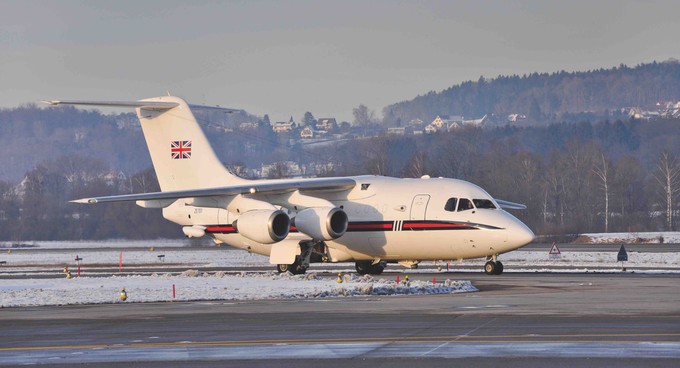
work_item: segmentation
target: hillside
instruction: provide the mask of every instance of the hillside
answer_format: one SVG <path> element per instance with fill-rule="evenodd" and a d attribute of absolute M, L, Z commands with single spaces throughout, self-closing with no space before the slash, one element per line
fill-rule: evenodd
<path fill-rule="evenodd" d="M 608 113 L 625 107 L 644 106 L 652 106 L 661 101 L 680 101 L 680 61 L 672 59 L 661 63 L 641 64 L 633 68 L 623 65 L 609 69 L 601 69 L 583 72 L 534 73 L 522 76 L 502 76 L 492 79 L 480 78 L 476 81 L 468 81 L 451 87 L 440 92 L 433 91 L 410 100 L 393 104 L 384 108 L 383 115 L 386 123 L 391 125 L 416 119 L 430 121 L 438 115 L 461 115 L 472 118 L 480 117 L 486 114 L 495 116 L 497 120 L 503 120 L 510 114 L 524 114 L 534 124 L 543 124 L 568 119 L 570 114 L 593 113 L 599 117 L 605 117 Z"/>

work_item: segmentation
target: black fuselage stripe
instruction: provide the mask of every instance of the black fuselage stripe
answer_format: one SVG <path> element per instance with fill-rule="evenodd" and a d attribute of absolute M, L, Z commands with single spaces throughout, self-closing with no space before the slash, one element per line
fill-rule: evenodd
<path fill-rule="evenodd" d="M 479 230 L 480 228 L 493 229 L 501 229 L 494 226 L 463 223 L 458 222 L 417 220 L 399 220 L 395 221 L 377 221 L 349 222 L 347 232 L 385 232 L 408 231 L 440 231 L 463 230 Z M 231 225 L 209 225 L 205 228 L 206 233 L 217 234 L 234 234 L 239 232 Z M 294 234 L 298 232 L 297 228 L 291 227 L 290 232 Z"/>

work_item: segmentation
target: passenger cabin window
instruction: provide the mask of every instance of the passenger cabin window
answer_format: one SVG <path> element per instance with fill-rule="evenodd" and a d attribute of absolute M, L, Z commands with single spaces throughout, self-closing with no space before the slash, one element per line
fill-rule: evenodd
<path fill-rule="evenodd" d="M 454 212 L 456 210 L 457 198 L 452 198 L 448 199 L 445 205 L 445 210 L 450 212 Z"/>
<path fill-rule="evenodd" d="M 476 208 L 481 209 L 496 209 L 496 207 L 491 200 L 485 199 L 473 199 L 474 204 Z"/>
<path fill-rule="evenodd" d="M 468 199 L 467 199 L 464 198 L 459 200 L 458 209 L 459 213 L 461 211 L 464 211 L 474 209 L 472 202 Z"/>

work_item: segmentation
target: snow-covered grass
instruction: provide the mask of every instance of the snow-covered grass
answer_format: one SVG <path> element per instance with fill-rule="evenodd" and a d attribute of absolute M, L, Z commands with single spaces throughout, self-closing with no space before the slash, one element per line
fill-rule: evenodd
<path fill-rule="evenodd" d="M 272 267 L 267 257 L 227 247 L 213 248 L 167 249 L 152 252 L 148 250 L 122 250 L 123 270 L 128 266 L 157 268 L 172 265 L 179 267 L 184 266 L 188 269 L 194 267 Z M 82 249 L 59 251 L 55 250 L 35 251 L 14 250 L 10 253 L 0 251 L 0 262 L 7 262 L 0 267 L 0 272 L 37 271 L 68 266 L 72 269 L 76 267 L 75 256 L 82 258 L 82 270 L 86 273 L 89 268 L 118 267 L 120 259 L 121 249 L 97 249 L 83 252 Z M 605 252 L 570 252 L 563 248 L 561 255 L 556 257 L 548 255 L 548 248 L 544 251 L 520 250 L 503 254 L 500 258 L 509 271 L 514 268 L 567 266 L 577 268 L 587 268 L 607 266 L 621 267 L 617 260 L 617 251 Z M 630 268 L 639 267 L 657 267 L 662 268 L 677 267 L 680 271 L 680 252 L 637 252 L 629 251 L 626 266 Z M 342 264 L 314 264 L 312 269 L 340 266 L 349 270 L 355 269 L 352 262 Z M 484 265 L 484 258 L 451 263 L 454 268 L 458 265 Z M 397 265 L 389 265 L 389 270 L 399 270 L 404 268 Z M 432 262 L 424 262 L 423 266 L 432 265 Z M 162 262 L 158 255 L 164 255 Z"/>
<path fill-rule="evenodd" d="M 680 232 L 641 232 L 637 233 L 634 232 L 630 233 L 591 233 L 581 234 L 573 243 L 596 244 L 613 244 L 617 243 L 630 244 L 658 244 L 662 243 L 669 244 L 680 244 Z"/>
<path fill-rule="evenodd" d="M 191 242 L 186 239 L 162 239 L 140 240 L 110 239 L 112 240 L 83 240 L 61 241 L 33 241 L 7 242 L 9 241 L 0 242 L 0 249 L 5 248 L 18 248 L 25 247 L 28 249 L 66 249 L 85 248 L 89 249 L 96 248 L 135 248 L 168 247 L 187 247 Z M 211 242 L 206 241 L 205 244 L 210 244 Z"/>
<path fill-rule="evenodd" d="M 190 270 L 178 276 L 163 274 L 155 274 L 151 276 L 133 276 L 98 278 L 79 277 L 81 278 L 0 280 L 0 307 L 116 303 L 121 303 L 120 296 L 123 287 L 127 294 L 127 302 L 153 302 L 217 300 L 287 299 L 371 295 L 446 294 L 478 291 L 469 281 L 446 281 L 435 285 L 421 281 L 412 281 L 407 285 L 368 276 L 345 275 L 342 283 L 326 278 L 322 278 L 313 273 L 295 276 L 288 274 L 262 274 L 242 273 L 238 275 L 227 275 L 223 272 L 206 273 Z M 176 294 L 173 299 L 173 284 Z"/>
<path fill-rule="evenodd" d="M 140 265 L 159 267 L 170 264 L 191 266 L 212 267 L 233 267 L 269 265 L 267 257 L 228 247 L 219 247 L 168 249 L 151 251 L 147 250 L 131 250 L 122 247 L 118 249 L 103 248 L 84 251 L 80 249 L 76 250 L 46 250 L 42 251 L 24 250 L 0 251 L 0 262 L 6 260 L 6 264 L 0 271 L 13 267 L 35 266 L 36 268 L 45 267 L 51 267 L 76 266 L 75 257 L 82 258 L 82 268 L 108 266 L 118 266 L 122 257 L 123 266 Z"/>
<path fill-rule="evenodd" d="M 314 271 L 328 271 L 331 266 L 335 272 L 354 272 L 354 263 L 313 265 L 310 274 L 297 276 L 267 272 L 252 272 L 229 275 L 222 271 L 207 273 L 190 269 L 201 267 L 263 267 L 274 269 L 266 257 L 227 247 L 214 247 L 180 248 L 184 242 L 158 241 L 154 244 L 130 242 L 100 242 L 90 250 L 83 250 L 83 242 L 74 247 L 54 244 L 44 248 L 0 250 L 0 274 L 11 274 L 16 276 L 59 271 L 61 267 L 68 266 L 74 270 L 76 256 L 82 258 L 83 277 L 40 279 L 0 279 L 0 307 L 21 306 L 106 303 L 119 302 L 120 289 L 126 287 L 129 302 L 155 302 L 199 300 L 230 300 L 308 298 L 367 295 L 389 295 L 469 292 L 476 290 L 469 281 L 447 281 L 435 285 L 421 281 L 412 281 L 408 286 L 383 279 L 344 274 L 342 284 L 331 278 L 320 278 Z M 521 250 L 501 255 L 506 272 L 546 271 L 553 272 L 584 272 L 590 269 L 618 271 L 622 265 L 616 261 L 616 252 L 571 252 L 564 249 L 559 257 L 550 257 L 546 251 Z M 644 268 L 645 272 L 680 272 L 680 252 L 628 252 L 629 261 L 624 264 L 631 271 L 639 272 L 635 268 Z M 165 273 L 142 276 L 125 274 L 126 267 L 149 267 L 147 274 L 168 265 L 188 270 L 180 275 Z M 122 250 L 124 274 L 109 277 L 88 277 L 88 270 L 117 267 Z M 471 266 L 479 273 L 485 259 L 451 262 L 453 270 L 460 269 L 460 265 Z M 391 264 L 387 270 L 402 270 L 408 273 L 437 272 L 432 269 L 408 270 Z M 150 246 L 165 247 L 161 250 L 150 251 Z M 172 285 L 176 285 L 176 298 L 172 298 Z M 432 262 L 424 262 L 422 266 L 432 266 Z M 663 235 L 671 239 L 669 233 Z M 163 261 L 158 258 L 162 253 Z"/>

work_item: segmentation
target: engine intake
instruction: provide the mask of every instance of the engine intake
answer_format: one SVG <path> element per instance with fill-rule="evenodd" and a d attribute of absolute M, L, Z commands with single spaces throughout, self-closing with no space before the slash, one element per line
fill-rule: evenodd
<path fill-rule="evenodd" d="M 281 210 L 252 210 L 244 213 L 233 223 L 234 228 L 243 236 L 254 241 L 264 244 L 272 244 L 280 241 L 286 238 L 289 232 L 291 220 L 285 212 Z"/>
<path fill-rule="evenodd" d="M 322 207 L 320 208 L 308 208 L 297 213 L 293 220 L 293 224 L 299 232 L 306 234 L 315 240 L 331 240 L 336 239 L 343 235 L 346 231 L 348 226 L 348 216 L 341 208 Z"/>

